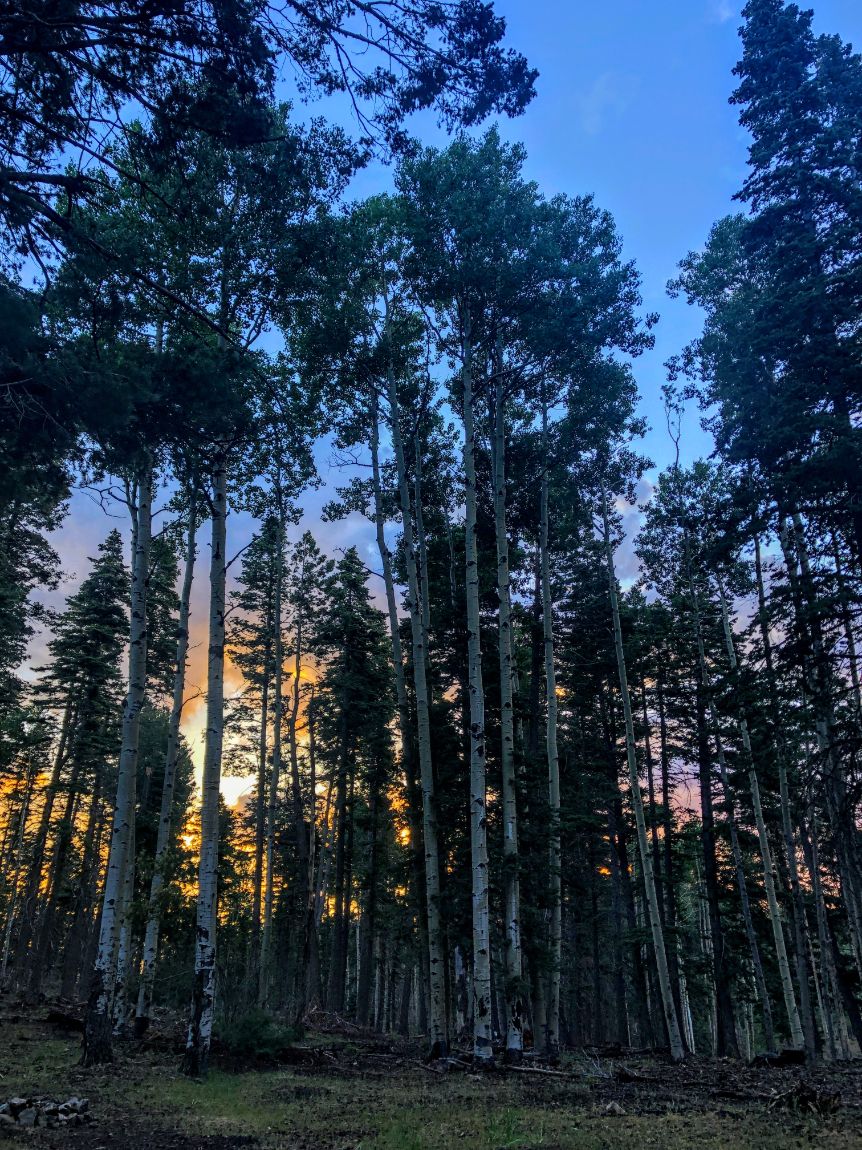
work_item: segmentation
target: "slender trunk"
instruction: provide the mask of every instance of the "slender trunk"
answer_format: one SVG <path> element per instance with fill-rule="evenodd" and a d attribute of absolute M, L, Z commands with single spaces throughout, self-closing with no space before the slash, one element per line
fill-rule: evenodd
<path fill-rule="evenodd" d="M 121 918 L 122 922 L 119 934 L 113 998 L 112 1004 L 113 1036 L 120 1038 L 127 1037 L 127 1015 L 128 1011 L 127 990 L 133 942 L 131 913 L 134 895 L 136 835 L 136 807 L 129 811 L 130 833 L 127 863 L 123 885 Z"/>
<path fill-rule="evenodd" d="M 89 998 L 84 1037 L 83 1060 L 85 1065 L 109 1061 L 112 1057 L 111 1031 L 112 1027 L 111 1004 L 119 937 L 122 926 L 122 897 L 127 865 L 133 865 L 129 849 L 133 839 L 140 717 L 145 698 L 147 667 L 147 592 L 152 521 L 151 508 L 152 473 L 148 465 L 140 473 L 137 496 L 135 546 L 132 568 L 132 580 L 128 690 L 122 720 L 122 740 L 113 823 L 101 915 L 99 941 Z"/>
<path fill-rule="evenodd" d="M 4 928 L 2 954 L 0 961 L 0 988 L 4 987 L 10 954 L 12 934 L 16 916 L 19 884 L 23 862 L 23 846 L 30 805 L 33 770 L 33 756 L 31 748 L 27 753 L 26 766 L 23 779 L 23 792 L 18 812 L 12 851 L 13 862 L 9 882 L 10 890 L 6 912 L 6 920 Z"/>
<path fill-rule="evenodd" d="M 258 1003 L 267 1008 L 270 999 L 274 959 L 273 919 L 276 821 L 278 810 L 278 798 L 282 761 L 283 685 L 284 662 L 282 624 L 284 528 L 283 514 L 280 509 L 276 546 L 273 615 L 273 716 L 272 753 L 266 825 L 265 856 L 266 863 L 261 954 L 258 993 Z"/>
<path fill-rule="evenodd" d="M 676 929 L 677 919 L 675 873 L 673 847 L 674 837 L 673 814 L 671 799 L 670 764 L 665 696 L 664 670 L 660 662 L 657 679 L 657 700 L 659 723 L 659 740 L 662 804 L 662 840 L 664 867 L 666 930 L 672 932 L 673 941 L 668 957 L 679 1012 L 683 1006 L 683 978 L 679 956 Z M 693 1043 L 688 1046 L 693 1053 Z"/>
<path fill-rule="evenodd" d="M 375 770 L 375 777 L 371 780 L 368 811 L 369 825 L 367 858 L 367 889 L 359 925 L 358 964 L 356 1008 L 356 1021 L 359 1026 L 367 1027 L 372 1018 L 372 977 L 375 966 L 374 958 L 375 942 L 379 945 L 380 941 L 376 934 L 378 874 L 378 810 L 380 802 L 379 779 Z M 378 995 L 374 1015 L 377 1029 L 382 1029 Z M 379 959 L 376 965 L 379 984 L 381 973 Z"/>
<path fill-rule="evenodd" d="M 489 898 L 489 870 L 487 844 L 486 757 L 483 678 L 482 673 L 477 524 L 477 498 L 475 457 L 476 443 L 471 332 L 469 312 L 464 308 L 463 324 L 461 380 L 463 391 L 464 442 L 463 451 L 466 497 L 465 543 L 466 553 L 466 593 L 468 648 L 468 673 L 470 708 L 470 816 L 471 838 L 473 963 L 473 1042 L 474 1058 L 480 1065 L 492 1062 L 491 985 Z"/>
<path fill-rule="evenodd" d="M 289 736 L 292 801 L 297 852 L 298 879 L 296 933 L 293 948 L 299 970 L 295 979 L 292 1009 L 297 1020 L 301 1022 L 306 1010 L 307 998 L 307 983 L 304 970 L 307 966 L 308 932 L 311 926 L 312 888 L 312 864 L 311 851 L 315 830 L 314 811 L 315 807 L 314 778 L 310 782 L 311 804 L 311 817 L 308 831 L 306 827 L 305 812 L 299 769 L 298 727 L 301 698 L 301 676 L 304 651 L 304 621 L 302 607 L 298 606 L 294 622 L 294 662 L 291 691 L 291 707 L 289 719 Z"/>
<path fill-rule="evenodd" d="M 689 534 L 686 528 L 684 535 L 685 566 L 693 617 L 697 656 L 698 680 L 696 696 L 699 774 L 701 802 L 701 835 L 704 864 L 704 881 L 707 893 L 716 1000 L 715 1021 L 715 1045 L 718 1056 L 739 1056 L 735 1032 L 733 1004 L 731 999 L 729 975 L 725 959 L 725 940 L 719 904 L 712 783 L 707 714 L 712 706 L 701 624 L 699 604 L 692 566 Z"/>
<path fill-rule="evenodd" d="M 774 1026 L 771 1001 L 764 973 L 758 940 L 753 921 L 745 874 L 743 858 L 737 831 L 733 796 L 719 727 L 715 710 L 710 700 L 710 713 L 717 758 L 725 801 L 731 849 L 740 897 L 740 905 L 754 973 L 757 992 L 761 1008 L 765 1043 L 768 1051 L 775 1050 Z"/>
<path fill-rule="evenodd" d="M 80 778 L 82 767 L 80 759 L 73 755 L 72 766 L 68 780 L 66 802 L 57 826 L 45 882 L 41 912 L 33 933 L 30 967 L 29 988 L 32 995 L 40 994 L 42 981 L 52 962 L 55 937 L 55 926 L 59 910 L 59 894 L 65 882 L 68 856 L 73 843 L 76 811 L 80 800 Z"/>
<path fill-rule="evenodd" d="M 376 536 L 383 572 L 396 691 L 401 749 L 401 761 L 406 783 L 410 837 L 412 897 L 416 908 L 419 931 L 421 988 L 420 1002 L 427 1004 L 429 993 L 429 937 L 427 893 L 425 880 L 421 804 L 421 792 L 416 780 L 416 767 L 405 671 L 391 556 L 386 540 L 379 454 L 379 417 L 377 396 L 375 391 L 371 413 L 371 450 Z M 401 480 L 401 471 L 399 466 L 399 488 Z M 423 626 L 426 639 L 428 630 Z"/>
<path fill-rule="evenodd" d="M 189 638 L 190 601 L 196 552 L 196 536 L 198 507 L 196 486 L 193 482 L 189 490 L 189 505 L 186 535 L 186 554 L 177 625 L 177 642 L 173 682 L 172 704 L 169 720 L 163 784 L 143 950 L 143 965 L 136 1008 L 135 1034 L 140 1037 L 148 1029 L 158 949 L 161 908 L 161 893 L 165 878 L 164 874 L 171 838 L 176 770 L 180 745 L 180 725 L 183 706 Z"/>
<path fill-rule="evenodd" d="M 836 578 L 838 589 L 838 600 L 843 631 L 847 648 L 847 657 L 856 712 L 858 721 L 862 721 L 862 686 L 860 682 L 857 648 L 850 608 L 850 600 L 845 573 L 842 565 L 839 540 L 833 527 L 831 535 Z"/>
<path fill-rule="evenodd" d="M 501 361 L 497 355 L 493 439 L 495 529 L 497 560 L 498 640 L 500 681 L 501 743 L 501 776 L 503 815 L 504 943 L 505 977 L 504 992 L 506 1007 L 506 1056 L 509 1061 L 520 1061 L 523 1049 L 523 987 L 518 831 L 514 733 L 513 678 L 509 557 L 506 521 L 506 472 L 504 406 L 505 402 Z"/>
<path fill-rule="evenodd" d="M 807 932 L 805 906 L 796 855 L 796 846 L 791 816 L 786 749 L 782 735 L 780 705 L 772 649 L 764 583 L 760 538 L 755 536 L 755 566 L 758 601 L 758 623 L 762 642 L 769 700 L 769 711 L 778 769 L 780 809 L 785 852 L 790 882 L 797 969 L 800 989 L 800 1004 L 804 1028 L 807 1035 L 812 1028 L 809 1020 L 811 1012 L 808 988 L 808 960 L 803 941 Z M 811 1040 L 807 1036 L 806 1044 L 811 1046 Z"/>
<path fill-rule="evenodd" d="M 709 729 L 707 719 L 707 692 L 702 680 L 697 683 L 696 695 L 699 779 L 701 814 L 701 843 L 704 869 L 703 880 L 706 893 L 706 909 L 704 937 L 708 940 L 708 952 L 711 959 L 715 992 L 713 1014 L 714 1050 L 718 1057 L 739 1056 L 735 1033 L 733 1007 L 725 943 L 724 928 L 720 912 L 712 785 L 711 758 L 709 748 Z"/>
<path fill-rule="evenodd" d="M 390 426 L 397 470 L 404 544 L 407 555 L 408 588 L 419 764 L 422 793 L 422 830 L 427 918 L 430 1051 L 435 1056 L 445 1056 L 448 1050 L 448 1032 L 446 1016 L 445 965 L 440 904 L 440 872 L 435 784 L 431 747 L 431 733 L 422 606 L 418 582 L 415 543 L 404 448 L 400 425 L 400 407 L 394 374 L 390 367 L 387 373 L 387 393 L 390 412 Z"/>
<path fill-rule="evenodd" d="M 350 749 L 350 736 L 346 701 L 341 698 L 339 718 L 339 747 L 335 810 L 334 895 L 332 942 L 327 992 L 327 1009 L 339 1015 L 344 1009 L 345 986 L 348 956 L 347 951 L 349 928 L 349 884 L 347 877 L 348 784 Z"/>
<path fill-rule="evenodd" d="M 260 713 L 258 733 L 258 753 L 255 813 L 255 832 L 250 955 L 250 983 L 248 994 L 251 1001 L 256 1003 L 260 992 L 261 948 L 261 918 L 263 894 L 264 859 L 267 804 L 267 773 L 269 742 L 271 659 L 271 621 L 268 601 L 265 625 L 267 638 L 265 643 L 262 672 Z"/>
<path fill-rule="evenodd" d="M 103 780 L 99 771 L 89 805 L 88 816 L 83 838 L 81 867 L 74 915 L 64 952 L 60 996 L 69 1000 L 74 997 L 82 969 L 82 958 L 92 919 L 92 906 L 95 899 L 95 876 L 98 864 L 102 809 L 102 793 Z"/>
<path fill-rule="evenodd" d="M 79 707 L 78 701 L 74 694 L 75 683 L 70 686 L 64 709 L 57 749 L 53 761 L 51 777 L 45 790 L 42 808 L 34 841 L 33 852 L 29 866 L 22 899 L 21 922 L 16 948 L 15 965 L 23 973 L 32 973 L 30 962 L 30 949 L 36 929 L 39 906 L 39 892 L 42 881 L 46 847 L 48 843 L 54 807 L 59 790 L 63 767 L 66 763 L 69 741 L 77 723 Z"/>
<path fill-rule="evenodd" d="M 603 490 L 602 501 L 605 545 L 616 654 L 625 726 L 627 759 L 631 798 L 634 810 L 647 905 L 665 1023 L 672 1059 L 680 1062 L 685 1055 L 674 998 L 672 991 L 653 869 L 653 859 L 648 840 L 637 766 L 633 719 L 622 637 L 618 597 L 607 507 L 607 497 Z"/>
<path fill-rule="evenodd" d="M 219 807 L 224 721 L 225 597 L 226 570 L 227 470 L 226 449 L 221 445 L 216 456 L 212 475 L 210 589 L 206 732 L 201 805 L 201 840 L 197 897 L 195 962 L 191 1008 L 184 1063 L 184 1072 L 193 1077 L 204 1077 L 208 1067 L 215 1001 L 219 834 Z"/>
<path fill-rule="evenodd" d="M 560 781 L 557 736 L 558 709 L 555 668 L 549 544 L 549 451 L 547 402 L 542 403 L 542 440 L 543 462 L 540 515 L 540 561 L 547 718 L 546 723 L 546 742 L 550 835 L 549 880 L 550 904 L 550 974 L 543 1047 L 549 1057 L 556 1059 L 559 1053 L 560 987 L 562 956 L 562 904 L 560 804 Z"/>

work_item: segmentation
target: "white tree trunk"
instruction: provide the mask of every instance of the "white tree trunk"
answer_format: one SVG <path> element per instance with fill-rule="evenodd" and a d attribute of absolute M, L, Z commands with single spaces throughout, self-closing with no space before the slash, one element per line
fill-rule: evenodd
<path fill-rule="evenodd" d="M 509 557 L 506 521 L 506 481 L 504 395 L 501 363 L 498 356 L 496 371 L 493 447 L 495 528 L 497 560 L 498 636 L 501 695 L 501 774 L 503 813 L 504 947 L 505 976 L 504 993 L 506 1008 L 506 1055 L 509 1060 L 519 1061 L 523 1048 L 523 977 L 520 902 L 518 827 L 515 762 L 512 646 Z"/>
<path fill-rule="evenodd" d="M 390 428 L 396 462 L 405 550 L 407 555 L 408 589 L 412 646 L 412 656 L 417 719 L 417 734 L 422 800 L 422 819 L 428 928 L 429 978 L 429 1033 L 431 1054 L 442 1057 L 448 1050 L 448 1030 L 446 1022 L 445 977 L 445 957 L 440 916 L 440 872 L 435 787 L 431 747 L 431 736 L 423 614 L 417 571 L 417 557 L 404 448 L 400 425 L 400 407 L 394 375 L 390 368 L 387 377 L 387 395 L 390 412 Z M 390 630 L 394 626 L 390 607 Z"/>
<path fill-rule="evenodd" d="M 540 516 L 540 557 L 543 624 L 544 665 L 547 697 L 546 742 L 550 828 L 549 884 L 551 900 L 550 943 L 551 971 L 545 1018 L 545 1033 L 543 1043 L 547 1054 L 556 1059 L 559 1052 L 560 990 L 562 947 L 560 784 L 557 733 L 558 709 L 556 685 L 549 547 L 549 454 L 547 404 L 543 403 L 542 424 L 543 463 Z"/>
<path fill-rule="evenodd" d="M 141 1037 L 148 1028 L 158 950 L 161 904 L 160 896 L 164 883 L 164 869 L 172 834 L 172 818 L 176 771 L 180 741 L 180 725 L 183 707 L 189 638 L 190 601 L 196 553 L 196 537 L 198 508 L 196 487 L 191 485 L 188 493 L 190 498 L 186 536 L 186 556 L 177 627 L 177 644 L 173 683 L 172 706 L 169 720 L 164 775 L 152 879 L 150 886 L 143 952 L 143 966 L 136 1007 L 135 1034 Z"/>
<path fill-rule="evenodd" d="M 473 980 L 473 1016 L 474 1057 L 478 1063 L 488 1063 L 493 1059 L 492 1037 L 489 897 L 489 870 L 487 844 L 486 757 L 483 679 L 482 675 L 477 534 L 477 500 L 475 454 L 476 442 L 470 321 L 467 313 L 463 318 L 462 365 L 461 373 L 463 390 L 464 432 L 463 454 L 466 494 L 465 546 L 466 552 L 466 597 L 468 644 L 468 675 L 470 710 L 470 805 L 472 884 Z"/>
<path fill-rule="evenodd" d="M 139 476 L 136 507 L 134 513 L 134 550 L 132 566 L 128 689 L 122 718 L 122 737 L 116 797 L 101 914 L 98 949 L 94 968 L 85 1027 L 83 1060 L 87 1065 L 112 1059 L 111 1039 L 112 1020 L 111 1011 L 119 938 L 123 923 L 123 893 L 127 866 L 134 864 L 129 858 L 134 823 L 140 717 L 145 697 L 147 665 L 147 594 L 151 532 L 152 471 L 146 466 Z"/>
<path fill-rule="evenodd" d="M 198 885 L 194 982 L 184 1068 L 193 1077 L 203 1076 L 207 1071 L 213 1022 L 215 996 L 219 828 L 219 805 L 224 722 L 225 591 L 226 573 L 227 462 L 224 448 L 220 447 L 214 460 L 210 511 L 212 535 L 211 539 L 207 711 L 201 809 L 201 838 Z"/>

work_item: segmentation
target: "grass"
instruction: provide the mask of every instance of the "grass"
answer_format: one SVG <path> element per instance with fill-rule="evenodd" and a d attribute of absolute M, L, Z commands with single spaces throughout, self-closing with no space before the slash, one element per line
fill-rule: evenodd
<path fill-rule="evenodd" d="M 540 1150 L 685 1150 L 785 1150 L 801 1146 L 838 1150 L 862 1149 L 862 1136 L 850 1111 L 824 1120 L 729 1106 L 723 1109 L 690 1109 L 665 1096 L 663 1102 L 644 1091 L 638 1106 L 651 1112 L 605 1115 L 601 1084 L 521 1075 L 434 1074 L 405 1062 L 388 1073 L 353 1065 L 352 1056 L 337 1074 L 284 1070 L 232 1074 L 214 1068 L 205 1082 L 188 1081 L 171 1060 L 154 1056 L 122 1057 L 110 1068 L 83 1071 L 78 1065 L 78 1042 L 48 1037 L 25 1024 L 4 1027 L 0 1051 L 0 1099 L 20 1094 L 86 1094 L 100 1124 L 131 1131 L 147 1128 L 196 1135 L 251 1135 L 259 1140 L 260 1150 L 291 1150 L 295 1147 L 318 1147 L 322 1150 Z M 26 1141 L 39 1147 L 44 1136 L 37 1131 Z"/>

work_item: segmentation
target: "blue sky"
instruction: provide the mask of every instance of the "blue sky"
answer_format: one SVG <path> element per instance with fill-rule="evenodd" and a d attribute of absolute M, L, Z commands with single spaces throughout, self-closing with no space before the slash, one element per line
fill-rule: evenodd
<path fill-rule="evenodd" d="M 504 138 L 525 144 L 528 155 L 526 170 L 547 195 L 593 193 L 599 205 L 612 211 L 625 244 L 625 256 L 635 260 L 642 274 L 645 306 L 662 314 L 654 351 L 640 360 L 636 369 L 644 411 L 654 428 L 645 442 L 646 453 L 662 467 L 670 460 L 660 400 L 664 361 L 698 333 L 699 317 L 685 302 L 668 300 L 664 288 L 685 253 L 702 245 L 714 220 L 741 207 L 732 201 L 745 176 L 747 139 L 728 100 L 736 82 L 731 72 L 740 55 L 741 2 L 711 0 L 496 0 L 495 9 L 507 19 L 509 42 L 523 52 L 538 71 L 537 96 L 522 118 L 499 123 Z M 814 0 L 816 31 L 836 33 L 862 50 L 862 3 L 858 0 Z M 710 451 L 710 443 L 700 430 L 698 414 L 692 413 L 686 425 L 684 452 L 692 458 Z M 390 175 L 376 165 L 361 174 L 353 186 L 359 196 L 379 189 Z M 443 143 L 446 138 L 424 116 L 415 129 L 425 143 Z"/>
<path fill-rule="evenodd" d="M 699 316 L 683 302 L 668 300 L 664 288 L 684 253 L 703 244 L 712 222 L 735 208 L 732 197 L 744 178 L 747 142 L 728 99 L 735 83 L 731 71 L 740 54 L 738 35 L 741 3 L 716 0 L 497 0 L 496 8 L 508 21 L 508 38 L 540 72 L 536 98 L 522 117 L 499 124 L 504 138 L 525 143 L 528 155 L 526 171 L 547 195 L 593 193 L 599 205 L 612 211 L 624 241 L 625 256 L 635 260 L 642 274 L 645 308 L 661 313 L 655 348 L 635 365 L 644 412 L 652 426 L 643 448 L 660 468 L 670 462 L 660 400 L 664 361 L 698 333 Z M 111 520 L 83 494 L 75 496 L 71 515 L 55 539 L 68 578 L 52 600 L 58 607 L 86 569 L 86 559 L 111 527 L 125 520 Z M 304 526 L 313 530 L 327 550 L 356 544 L 370 565 L 377 563 L 372 528 L 357 516 L 336 525 L 320 525 L 318 510 L 344 478 L 328 470 L 329 453 L 324 445 L 317 455 L 327 486 L 308 496 Z M 815 7 L 815 26 L 862 47 L 862 3 L 858 0 L 819 0 Z M 391 187 L 391 171 L 376 163 L 356 176 L 350 194 L 359 197 Z M 688 415 L 683 447 L 687 459 L 710 452 L 709 440 L 699 429 L 698 413 Z M 193 612 L 200 627 L 205 617 L 207 547 L 202 547 Z M 233 516 L 229 526 L 232 552 L 245 544 L 254 525 L 246 516 Z M 446 139 L 427 115 L 411 125 L 423 142 L 441 145 Z M 344 102 L 328 101 L 307 110 L 350 123 Z M 631 575 L 630 544 L 620 552 L 620 576 Z M 193 652 L 191 682 L 197 683 L 201 669 Z"/>

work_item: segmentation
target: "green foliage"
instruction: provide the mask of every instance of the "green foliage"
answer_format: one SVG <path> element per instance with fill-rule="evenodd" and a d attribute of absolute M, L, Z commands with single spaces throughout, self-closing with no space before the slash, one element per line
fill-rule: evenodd
<path fill-rule="evenodd" d="M 224 1021 L 217 1031 L 218 1040 L 229 1057 L 241 1063 L 252 1060 L 263 1061 L 277 1061 L 301 1035 L 295 1029 L 285 1026 L 269 1013 L 259 1008 L 253 1008 L 228 1021 Z"/>

